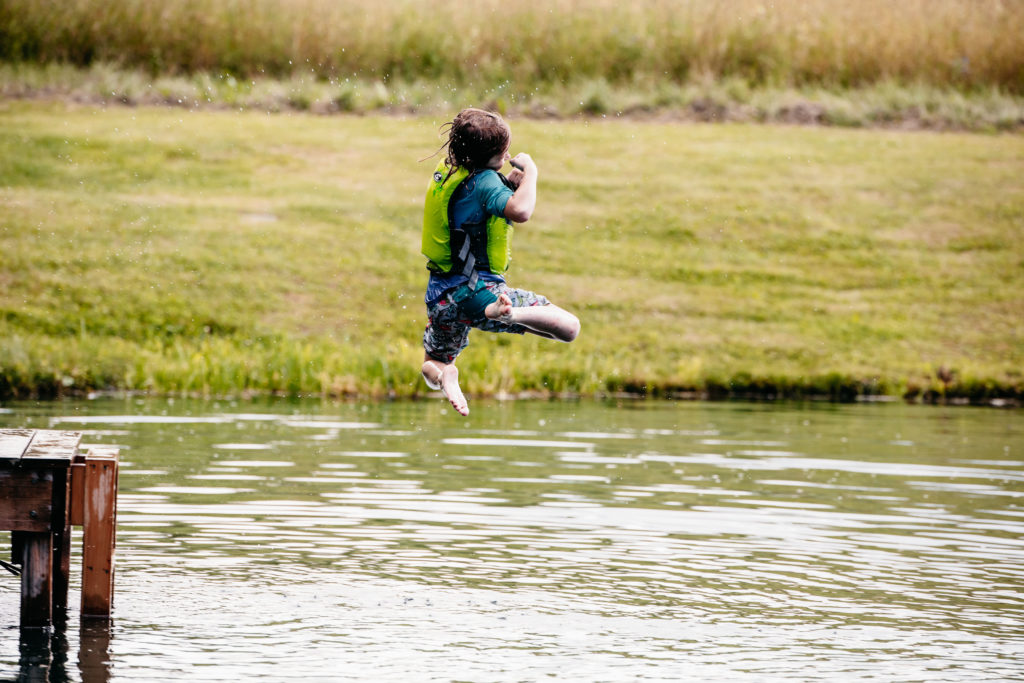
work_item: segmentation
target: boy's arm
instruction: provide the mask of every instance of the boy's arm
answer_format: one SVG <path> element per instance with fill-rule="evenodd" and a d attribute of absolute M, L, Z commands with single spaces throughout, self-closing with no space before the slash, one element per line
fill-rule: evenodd
<path fill-rule="evenodd" d="M 504 211 L 504 217 L 513 222 L 520 223 L 528 221 L 536 207 L 538 170 L 536 165 L 528 154 L 521 153 L 512 159 L 511 164 L 521 170 L 522 175 L 517 188 L 506 204 Z"/>

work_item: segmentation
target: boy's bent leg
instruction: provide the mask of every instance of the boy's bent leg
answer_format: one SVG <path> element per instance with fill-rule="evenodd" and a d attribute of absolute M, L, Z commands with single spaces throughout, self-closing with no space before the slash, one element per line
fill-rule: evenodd
<path fill-rule="evenodd" d="M 487 307 L 485 314 L 488 318 L 510 324 L 516 324 L 525 327 L 530 332 L 548 338 L 569 343 L 576 339 L 580 331 L 580 322 L 575 315 L 551 303 L 537 306 L 514 307 L 506 294 L 502 293 L 497 301 Z"/>
<path fill-rule="evenodd" d="M 570 343 L 578 337 L 581 327 L 579 319 L 571 313 L 551 303 L 546 305 L 528 308 L 515 309 L 512 315 L 513 321 L 524 326 L 532 333 L 559 341 Z"/>
<path fill-rule="evenodd" d="M 466 417 L 469 413 L 468 403 L 458 383 L 458 370 L 454 363 L 448 364 L 426 356 L 420 372 L 431 389 L 440 389 L 457 412 Z"/>

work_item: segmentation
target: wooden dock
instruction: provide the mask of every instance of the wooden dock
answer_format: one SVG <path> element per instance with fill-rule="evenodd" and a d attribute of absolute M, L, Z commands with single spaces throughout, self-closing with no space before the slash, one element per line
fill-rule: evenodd
<path fill-rule="evenodd" d="M 81 617 L 110 617 L 113 597 L 118 468 L 118 450 L 108 448 L 94 448 L 83 454 L 79 452 L 81 433 L 64 431 L 8 429 L 0 431 L 0 530 L 11 530 L 12 550 L 11 563 L 21 570 L 21 628 L 49 627 L 67 609 L 72 526 L 83 526 Z"/>

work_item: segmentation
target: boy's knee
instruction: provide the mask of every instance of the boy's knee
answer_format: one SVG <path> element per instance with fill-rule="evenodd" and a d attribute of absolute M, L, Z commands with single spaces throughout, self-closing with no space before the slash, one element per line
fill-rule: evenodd
<path fill-rule="evenodd" d="M 577 338 L 581 329 L 581 324 L 578 318 L 570 315 L 570 319 L 566 322 L 564 341 L 571 342 Z"/>

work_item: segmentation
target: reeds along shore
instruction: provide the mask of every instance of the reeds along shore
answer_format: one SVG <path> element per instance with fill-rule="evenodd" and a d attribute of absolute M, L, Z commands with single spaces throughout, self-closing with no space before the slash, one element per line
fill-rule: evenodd
<path fill-rule="evenodd" d="M 663 79 L 680 84 L 702 79 L 742 78 L 752 85 L 859 87 L 889 80 L 966 90 L 995 87 L 1013 94 L 1024 94 L 1024 3 L 1019 0 L 707 0 L 525 0 L 479 0 L 471 4 L 433 0 L 222 0 L 216 3 L 197 0 L 0 0 L 0 59 L 13 62 L 90 64 L 103 61 L 160 73 L 226 72 L 239 76 L 285 76 L 304 71 L 326 79 L 435 80 L 455 83 L 508 81 L 518 88 L 599 77 L 615 83 Z"/>

